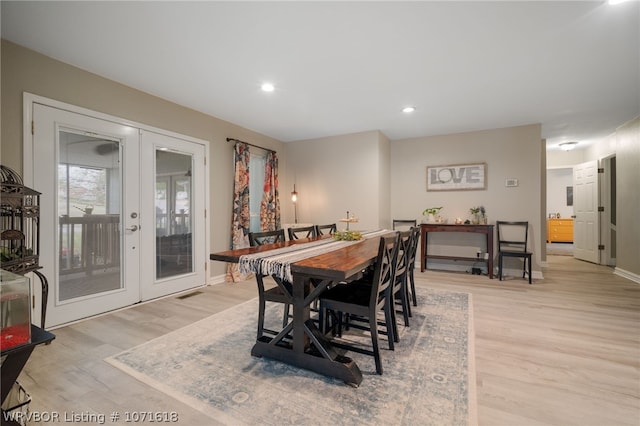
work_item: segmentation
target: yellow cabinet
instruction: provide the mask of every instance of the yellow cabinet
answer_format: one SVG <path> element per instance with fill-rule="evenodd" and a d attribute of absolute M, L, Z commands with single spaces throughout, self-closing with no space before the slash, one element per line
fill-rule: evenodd
<path fill-rule="evenodd" d="M 573 242 L 573 219 L 548 219 L 547 230 L 547 242 Z"/>

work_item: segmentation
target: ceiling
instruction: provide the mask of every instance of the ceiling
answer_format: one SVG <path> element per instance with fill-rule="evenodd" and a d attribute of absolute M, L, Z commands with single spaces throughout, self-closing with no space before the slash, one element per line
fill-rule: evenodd
<path fill-rule="evenodd" d="M 636 1 L 612 7 L 603 1 L 466 2 L 402 1 L 356 2 L 211 2 L 20 2 L 2 1 L 2 38 L 118 82 L 286 142 L 379 129 L 392 140 L 539 123 L 551 149 L 564 141 L 579 141 L 581 147 L 610 135 L 618 126 L 640 114 L 640 4 Z M 268 93 L 259 90 L 262 82 L 273 82 L 276 91 Z M 418 108 L 410 115 L 400 110 L 409 104 Z"/>

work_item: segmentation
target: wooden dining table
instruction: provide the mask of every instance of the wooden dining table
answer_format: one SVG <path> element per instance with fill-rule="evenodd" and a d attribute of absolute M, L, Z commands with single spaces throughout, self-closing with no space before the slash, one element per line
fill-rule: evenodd
<path fill-rule="evenodd" d="M 355 242 L 351 245 L 300 260 L 290 264 L 293 281 L 293 318 L 291 332 L 291 341 L 285 341 L 285 332 L 273 338 L 263 338 L 257 339 L 251 351 L 252 356 L 265 357 L 340 379 L 353 386 L 358 386 L 362 380 L 362 373 L 354 360 L 336 351 L 327 337 L 323 335 L 311 318 L 311 304 L 328 286 L 340 282 L 347 282 L 359 276 L 362 271 L 374 263 L 377 256 L 380 235 Z M 302 244 L 331 236 L 320 237 L 296 240 L 220 252 L 210 254 L 210 260 L 236 263 L 240 262 L 241 256 L 264 252 L 266 256 L 269 251 L 297 244 Z"/>

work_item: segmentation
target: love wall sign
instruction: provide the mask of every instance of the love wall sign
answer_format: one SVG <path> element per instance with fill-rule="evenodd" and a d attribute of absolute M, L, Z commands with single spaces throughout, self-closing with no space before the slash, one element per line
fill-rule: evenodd
<path fill-rule="evenodd" d="M 475 163 L 473 164 L 461 164 L 434 166 L 427 166 L 427 191 L 475 190 L 481 190 L 486 188 L 486 163 Z"/>

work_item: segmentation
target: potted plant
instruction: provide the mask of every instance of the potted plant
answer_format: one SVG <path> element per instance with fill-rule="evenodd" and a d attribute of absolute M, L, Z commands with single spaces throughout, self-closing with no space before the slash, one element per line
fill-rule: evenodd
<path fill-rule="evenodd" d="M 486 224 L 487 220 L 486 219 L 486 211 L 484 207 L 485 206 L 476 206 L 478 207 L 474 207 L 470 208 L 470 212 L 473 216 L 472 221 L 473 224 L 479 224 L 481 223 Z"/>
<path fill-rule="evenodd" d="M 432 207 L 424 210 L 422 214 L 424 216 L 426 216 L 426 223 L 433 223 L 437 222 L 436 217 L 437 213 L 444 207 Z"/>

